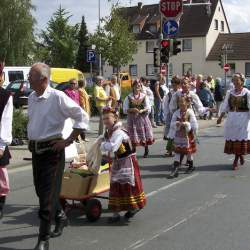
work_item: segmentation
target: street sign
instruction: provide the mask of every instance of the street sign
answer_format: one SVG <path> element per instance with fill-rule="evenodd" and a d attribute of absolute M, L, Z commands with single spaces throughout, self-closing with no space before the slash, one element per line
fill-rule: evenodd
<path fill-rule="evenodd" d="M 230 65 L 229 64 L 225 64 L 224 67 L 224 71 L 227 72 L 230 70 Z"/>
<path fill-rule="evenodd" d="M 166 35 L 171 36 L 172 36 L 176 35 L 179 29 L 179 27 L 178 23 L 174 20 L 167 20 L 163 25 L 163 31 Z"/>
<path fill-rule="evenodd" d="M 94 63 L 96 60 L 96 54 L 94 50 L 87 50 L 87 62 L 90 63 Z"/>
<path fill-rule="evenodd" d="M 176 18 L 180 15 L 182 14 L 183 10 L 183 0 L 160 0 L 160 12 L 167 18 Z"/>

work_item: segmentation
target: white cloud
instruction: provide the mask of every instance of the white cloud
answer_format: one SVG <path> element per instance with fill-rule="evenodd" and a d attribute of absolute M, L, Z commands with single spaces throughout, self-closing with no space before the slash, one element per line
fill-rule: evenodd
<path fill-rule="evenodd" d="M 72 14 L 71 23 L 79 23 L 81 20 L 81 16 L 84 15 L 90 32 L 93 32 L 97 26 L 98 22 L 98 0 L 37 0 L 33 0 L 33 4 L 37 7 L 37 9 L 34 14 L 37 20 L 37 29 L 44 29 L 49 19 L 59 6 L 60 4 Z M 245 32 L 250 31 L 250 0 L 223 0 L 223 2 L 230 27 L 232 32 Z M 108 0 L 101 0 L 101 16 L 107 16 L 110 8 L 110 3 L 108 3 Z M 138 0 L 121 0 L 122 5 L 136 5 L 138 2 Z M 143 4 L 151 4 L 160 2 L 157 0 L 142 0 Z"/>

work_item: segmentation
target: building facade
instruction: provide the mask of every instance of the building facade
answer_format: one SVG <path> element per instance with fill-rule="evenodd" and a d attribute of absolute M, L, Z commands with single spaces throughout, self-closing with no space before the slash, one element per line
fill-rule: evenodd
<path fill-rule="evenodd" d="M 204 5 L 192 6 L 184 6 L 183 14 L 180 20 L 180 27 L 177 39 L 182 42 L 182 52 L 177 55 L 170 58 L 169 69 L 169 75 L 182 75 L 189 71 L 195 74 L 222 76 L 223 72 L 218 64 L 218 59 L 208 61 L 207 59 L 215 44 L 220 34 L 229 34 L 230 30 L 221 0 L 211 0 L 211 9 Z M 133 78 L 144 76 L 150 78 L 154 78 L 155 74 L 155 69 L 153 63 L 153 50 L 155 47 L 159 47 L 160 23 L 159 4 L 147 5 L 142 5 L 142 3 L 137 3 L 139 5 L 122 9 L 124 17 L 127 19 L 131 27 L 131 31 L 135 33 L 138 44 L 138 50 L 130 64 L 122 68 L 122 71 L 129 71 Z M 116 71 L 110 66 L 105 64 L 103 69 L 105 78 L 111 75 Z M 202 1 L 197 0 L 193 0 L 193 3 Z"/>

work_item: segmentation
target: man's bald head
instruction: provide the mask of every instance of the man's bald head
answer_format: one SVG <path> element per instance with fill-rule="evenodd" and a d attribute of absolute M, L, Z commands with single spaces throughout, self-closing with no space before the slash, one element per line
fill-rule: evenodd
<path fill-rule="evenodd" d="M 29 77 L 29 81 L 31 85 L 32 89 L 36 91 L 38 95 L 42 95 L 49 83 L 50 77 L 50 67 L 47 65 L 43 63 L 36 63 L 34 64 L 33 64 L 30 70 Z"/>

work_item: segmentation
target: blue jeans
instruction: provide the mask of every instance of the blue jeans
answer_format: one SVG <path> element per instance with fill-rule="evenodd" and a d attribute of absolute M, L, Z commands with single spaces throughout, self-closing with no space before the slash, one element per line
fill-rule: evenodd
<path fill-rule="evenodd" d="M 158 123 L 162 123 L 164 121 L 163 108 L 161 100 L 159 98 L 155 98 L 155 122 Z"/>

